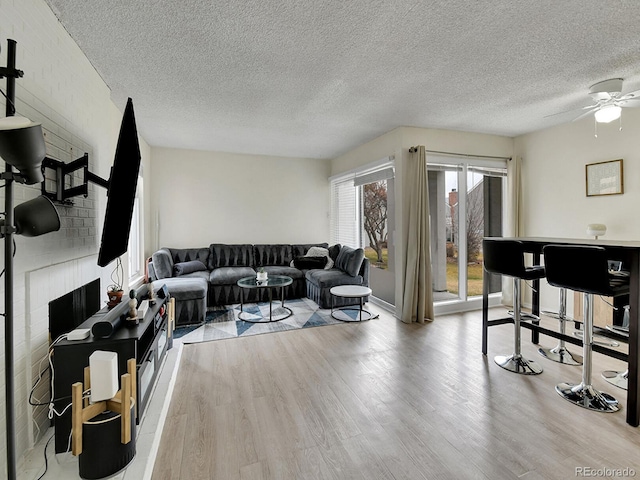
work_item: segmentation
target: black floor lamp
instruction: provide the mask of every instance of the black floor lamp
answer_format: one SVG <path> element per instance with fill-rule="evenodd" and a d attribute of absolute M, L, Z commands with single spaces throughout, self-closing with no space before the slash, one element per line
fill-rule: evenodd
<path fill-rule="evenodd" d="M 54 205 L 47 197 L 39 196 L 13 208 L 13 182 L 31 185 L 41 183 L 44 179 L 41 166 L 45 153 L 45 145 L 41 126 L 21 117 L 15 117 L 15 79 L 23 76 L 23 72 L 15 68 L 16 54 L 16 42 L 8 39 L 7 67 L 0 67 L 0 78 L 6 77 L 6 117 L 0 120 L 0 156 L 6 164 L 5 171 L 0 175 L 0 179 L 4 181 L 5 205 L 4 218 L 0 220 L 0 238 L 4 238 L 5 266 L 4 274 L 5 302 L 5 392 L 6 412 L 7 480 L 16 480 L 15 422 L 14 401 L 13 302 L 13 235 L 19 234 L 32 237 L 59 230 L 60 220 Z"/>

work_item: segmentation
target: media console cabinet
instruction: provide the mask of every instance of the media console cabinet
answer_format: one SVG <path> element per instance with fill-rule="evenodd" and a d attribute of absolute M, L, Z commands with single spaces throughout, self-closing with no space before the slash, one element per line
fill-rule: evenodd
<path fill-rule="evenodd" d="M 91 335 L 83 340 L 62 340 L 54 346 L 52 363 L 54 370 L 54 407 L 60 414 L 71 402 L 72 383 L 83 381 L 85 367 L 89 366 L 89 356 L 95 351 L 100 350 L 116 352 L 118 356 L 118 377 L 127 372 L 127 361 L 132 358 L 136 358 L 136 421 L 139 422 L 149 401 L 161 364 L 172 343 L 171 333 L 173 328 L 173 320 L 169 315 L 170 299 L 167 289 L 164 285 L 155 295 L 155 304 L 150 304 L 143 318 L 134 326 L 127 326 L 124 319 L 128 311 L 128 302 L 124 301 L 110 310 L 104 308 L 77 327 L 90 329 L 98 322 L 111 321 L 121 316 L 121 325 L 107 338 L 95 338 Z M 54 415 L 55 437 L 55 453 L 62 453 L 68 450 L 71 431 L 71 407 L 62 416 Z M 146 285 L 138 291 L 138 299 L 146 292 Z"/>

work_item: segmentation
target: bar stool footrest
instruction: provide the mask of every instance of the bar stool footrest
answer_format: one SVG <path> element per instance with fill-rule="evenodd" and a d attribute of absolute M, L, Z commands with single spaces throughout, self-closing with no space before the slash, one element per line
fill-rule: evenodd
<path fill-rule="evenodd" d="M 530 321 L 528 320 L 535 321 L 539 321 L 540 317 L 531 313 L 521 311 L 520 315 L 521 321 Z M 514 311 L 509 309 L 508 314 L 509 316 L 514 317 Z"/>
<path fill-rule="evenodd" d="M 572 318 L 566 316 L 561 318 L 558 312 L 546 311 L 542 311 L 541 313 L 546 316 L 549 317 L 556 319 L 562 322 L 576 322 L 576 320 Z"/>

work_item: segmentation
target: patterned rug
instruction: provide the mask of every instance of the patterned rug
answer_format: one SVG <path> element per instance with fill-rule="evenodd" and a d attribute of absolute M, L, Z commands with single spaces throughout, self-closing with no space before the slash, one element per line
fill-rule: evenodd
<path fill-rule="evenodd" d="M 320 309 L 316 303 L 306 298 L 286 300 L 285 306 L 292 311 L 292 315 L 279 321 L 269 322 L 269 302 L 263 302 L 243 305 L 243 317 L 253 321 L 245 321 L 238 318 L 240 311 L 240 304 L 217 307 L 208 310 L 204 324 L 179 327 L 174 331 L 174 338 L 183 343 L 195 343 L 253 335 L 344 323 L 331 317 L 331 309 Z M 282 309 L 279 302 L 274 301 L 272 315 L 273 319 L 285 317 L 289 313 Z M 347 311 L 352 320 L 357 320 L 357 311 Z"/>

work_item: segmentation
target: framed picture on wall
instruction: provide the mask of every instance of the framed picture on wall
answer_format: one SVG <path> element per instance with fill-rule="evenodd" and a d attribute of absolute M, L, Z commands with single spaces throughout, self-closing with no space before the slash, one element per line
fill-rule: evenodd
<path fill-rule="evenodd" d="M 623 174 L 623 159 L 614 160 L 588 164 L 586 166 L 586 196 L 591 196 L 612 195 L 624 193 Z"/>

